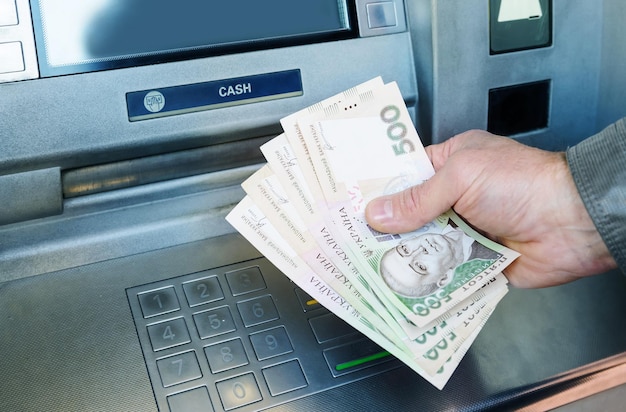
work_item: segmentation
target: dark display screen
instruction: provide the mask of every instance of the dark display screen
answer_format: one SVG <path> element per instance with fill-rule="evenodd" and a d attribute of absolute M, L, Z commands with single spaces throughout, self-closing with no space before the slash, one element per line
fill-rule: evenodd
<path fill-rule="evenodd" d="M 232 52 L 287 45 L 349 36 L 351 32 L 350 14 L 345 0 L 88 0 L 41 0 L 32 2 L 41 76 L 83 72 L 199 57 Z"/>

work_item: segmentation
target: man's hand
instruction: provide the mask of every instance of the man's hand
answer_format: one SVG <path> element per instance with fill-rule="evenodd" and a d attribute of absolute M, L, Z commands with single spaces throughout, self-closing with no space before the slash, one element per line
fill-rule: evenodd
<path fill-rule="evenodd" d="M 504 271 L 513 287 L 543 287 L 561 284 L 589 275 L 597 274 L 615 268 L 616 264 L 597 231 L 578 193 L 563 153 L 548 152 L 520 144 L 511 139 L 493 135 L 484 131 L 468 131 L 444 142 L 425 148 L 437 173 L 428 181 L 397 194 L 376 199 L 367 206 L 366 215 L 369 224 L 376 230 L 392 233 L 402 233 L 421 227 L 451 207 L 471 225 L 490 238 L 518 252 L 522 255 Z"/>

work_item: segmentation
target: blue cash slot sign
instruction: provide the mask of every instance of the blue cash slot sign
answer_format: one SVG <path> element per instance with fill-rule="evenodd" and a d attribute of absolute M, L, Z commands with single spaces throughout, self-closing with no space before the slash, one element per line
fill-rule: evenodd
<path fill-rule="evenodd" d="M 132 92 L 126 94 L 129 121 L 137 121 L 192 112 L 208 110 L 232 106 L 297 96 L 303 95 L 301 75 L 298 69 L 214 81 Z"/>

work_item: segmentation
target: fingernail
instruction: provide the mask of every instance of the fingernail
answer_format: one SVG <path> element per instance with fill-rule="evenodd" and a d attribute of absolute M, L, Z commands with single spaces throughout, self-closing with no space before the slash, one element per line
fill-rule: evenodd
<path fill-rule="evenodd" d="M 374 220 L 379 223 L 385 223 L 393 219 L 393 212 L 392 201 L 388 199 L 384 200 L 382 199 L 371 201 L 369 208 L 369 215 L 370 219 Z"/>

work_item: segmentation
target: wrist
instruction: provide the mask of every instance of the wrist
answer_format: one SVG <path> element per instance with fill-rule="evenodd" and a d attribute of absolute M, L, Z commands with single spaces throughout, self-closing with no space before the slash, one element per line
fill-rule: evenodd
<path fill-rule="evenodd" d="M 573 271 L 583 275 L 589 275 L 602 273 L 617 267 L 616 262 L 609 250 L 591 217 L 575 183 L 574 179 L 568 165 L 565 153 L 557 153 L 558 160 L 555 164 L 556 183 L 562 188 L 555 213 L 555 217 L 564 240 L 571 249 L 572 256 L 576 259 L 577 268 L 572 268 Z"/>

